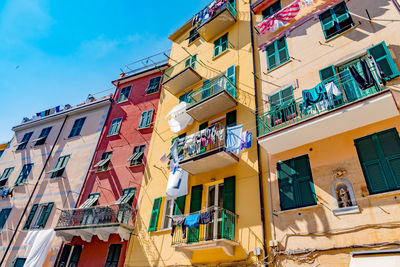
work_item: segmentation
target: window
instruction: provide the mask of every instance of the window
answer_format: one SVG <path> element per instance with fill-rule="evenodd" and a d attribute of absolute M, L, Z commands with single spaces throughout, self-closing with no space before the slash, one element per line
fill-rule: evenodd
<path fill-rule="evenodd" d="M 179 103 L 183 102 L 190 103 L 191 103 L 192 99 L 192 97 L 193 91 L 191 90 L 183 94 L 179 97 Z"/>
<path fill-rule="evenodd" d="M 281 4 L 280 0 L 277 1 L 262 11 L 262 16 L 263 20 L 271 16 L 281 9 Z"/>
<path fill-rule="evenodd" d="M 176 215 L 180 215 L 184 214 L 186 196 L 182 196 L 175 199 L 170 198 L 166 197 L 164 199 L 161 197 L 154 200 L 151 218 L 150 220 L 149 231 L 156 231 L 159 217 L 160 208 L 163 201 L 164 205 L 161 223 L 161 229 L 167 229 L 171 228 L 172 224 L 171 216 Z"/>
<path fill-rule="evenodd" d="M 137 166 L 143 164 L 144 150 L 145 152 L 145 145 L 140 145 L 142 146 L 135 146 L 133 152 L 133 153 L 129 159 L 127 160 L 130 162 L 130 166 Z"/>
<path fill-rule="evenodd" d="M 25 133 L 20 143 L 17 144 L 17 149 L 15 150 L 21 150 L 25 149 L 30 139 L 33 134 L 33 132 L 27 132 L 29 133 Z"/>
<path fill-rule="evenodd" d="M 142 112 L 141 118 L 139 126 L 139 129 L 147 128 L 150 127 L 152 119 L 153 114 L 153 110 L 150 110 Z"/>
<path fill-rule="evenodd" d="M 117 200 L 115 204 L 127 204 L 132 205 L 133 199 L 136 191 L 136 187 L 131 187 L 133 188 L 127 188 L 123 189 L 122 196 Z"/>
<path fill-rule="evenodd" d="M 372 56 L 374 58 L 384 74 L 386 80 L 390 80 L 394 78 L 399 76 L 399 72 L 391 55 L 387 47 L 385 42 L 382 42 L 378 44 L 367 50 L 368 54 Z"/>
<path fill-rule="evenodd" d="M 10 208 L 5 208 L 1 210 L 0 215 L 0 231 L 2 230 L 7 220 L 12 209 Z"/>
<path fill-rule="evenodd" d="M 132 86 L 129 86 L 122 88 L 118 99 L 118 103 L 124 102 L 128 100 L 129 98 L 130 93 L 131 89 Z"/>
<path fill-rule="evenodd" d="M 216 40 L 214 42 L 214 53 L 213 57 L 215 57 L 219 55 L 228 49 L 228 33 L 226 33 L 226 34 L 222 36 Z"/>
<path fill-rule="evenodd" d="M 93 166 L 96 167 L 98 172 L 103 171 L 105 171 L 109 169 L 109 165 L 112 153 L 113 152 L 105 152 L 104 154 L 103 152 L 101 159 L 98 163 Z"/>
<path fill-rule="evenodd" d="M 149 84 L 147 90 L 146 88 L 146 93 L 147 95 L 150 94 L 157 92 L 158 92 L 160 85 L 161 80 L 161 76 L 160 76 L 149 79 Z"/>
<path fill-rule="evenodd" d="M 170 198 L 165 198 L 164 200 L 164 204 L 162 224 L 162 229 L 168 229 L 172 227 L 172 221 L 171 216 L 173 215 L 175 203 L 175 200 Z"/>
<path fill-rule="evenodd" d="M 21 185 L 26 182 L 27 179 L 32 169 L 34 164 L 32 163 L 27 163 L 29 164 L 24 164 L 22 169 L 15 183 L 16 187 L 18 185 Z"/>
<path fill-rule="evenodd" d="M 5 150 L 4 148 L 4 150 L 0 150 L 0 158 L 1 158 Z"/>
<path fill-rule="evenodd" d="M 33 205 L 26 222 L 23 228 L 23 230 L 36 229 L 42 229 L 45 227 L 46 223 L 54 205 L 54 202 L 48 202 L 50 203 L 35 204 Z"/>
<path fill-rule="evenodd" d="M 197 28 L 194 28 L 190 31 L 189 36 L 189 40 L 188 44 L 191 44 L 192 43 L 200 37 L 199 33 L 197 32 Z"/>
<path fill-rule="evenodd" d="M 320 20 L 325 37 L 326 41 L 327 40 L 337 35 L 354 26 L 353 21 L 349 13 L 346 5 L 344 1 L 342 2 L 319 15 Z"/>
<path fill-rule="evenodd" d="M 53 170 L 52 170 L 48 173 L 51 173 L 51 178 L 62 177 L 62 176 L 64 172 L 70 157 L 70 155 L 65 155 L 67 156 L 63 156 L 59 157 L 57 162 Z"/>
<path fill-rule="evenodd" d="M 82 246 L 78 245 L 71 246 L 66 244 L 64 246 L 57 266 L 60 267 L 76 267 L 78 266 L 79 260 L 82 250 Z"/>
<path fill-rule="evenodd" d="M 97 205 L 98 200 L 100 196 L 100 193 L 91 193 L 90 195 L 89 193 L 88 199 L 83 203 L 78 207 L 80 208 L 89 208 L 93 206 Z"/>
<path fill-rule="evenodd" d="M 86 119 L 87 118 L 82 118 L 75 120 L 75 121 L 72 128 L 70 133 L 68 137 L 69 138 L 74 137 L 80 135 L 82 128 Z"/>
<path fill-rule="evenodd" d="M 381 193 L 400 189 L 400 141 L 397 130 L 393 128 L 354 140 L 358 155 L 370 194 Z"/>
<path fill-rule="evenodd" d="M 115 135 L 119 133 L 120 128 L 122 120 L 122 118 L 117 118 L 113 120 L 110 127 L 108 135 L 109 136 Z"/>
<path fill-rule="evenodd" d="M 276 41 L 266 47 L 267 64 L 267 68 L 268 70 L 272 70 L 277 67 L 288 61 L 289 61 L 289 57 L 286 40 L 286 37 L 282 37 Z"/>
<path fill-rule="evenodd" d="M 190 57 L 185 61 L 185 68 L 191 67 L 191 68 L 195 69 L 197 60 L 197 55 L 194 55 Z"/>
<path fill-rule="evenodd" d="M 5 169 L 0 177 L 0 187 L 5 186 L 5 185 L 7 182 L 7 181 L 11 175 L 14 169 L 14 167 L 10 167 Z"/>
<path fill-rule="evenodd" d="M 119 262 L 119 259 L 122 247 L 122 244 L 113 244 L 111 245 L 110 245 L 106 261 L 104 267 L 117 267 Z"/>
<path fill-rule="evenodd" d="M 284 106 L 286 104 L 290 103 L 295 100 L 294 99 L 293 88 L 292 86 L 289 87 L 284 89 L 277 92 L 270 96 L 269 95 L 269 99 L 271 110 L 272 110 L 278 107 Z"/>
<path fill-rule="evenodd" d="M 35 146 L 43 145 L 45 142 L 48 136 L 49 135 L 52 128 L 53 127 L 49 127 L 42 129 L 42 130 L 38 138 L 32 141 L 35 141 Z"/>
<path fill-rule="evenodd" d="M 25 263 L 26 259 L 27 258 L 17 257 L 16 257 L 13 262 L 11 266 L 12 267 L 23 267 Z"/>
<path fill-rule="evenodd" d="M 316 205 L 317 201 L 309 161 L 308 155 L 304 155 L 296 158 L 277 163 L 278 181 L 279 186 L 281 210 L 285 210 L 313 205 Z"/>

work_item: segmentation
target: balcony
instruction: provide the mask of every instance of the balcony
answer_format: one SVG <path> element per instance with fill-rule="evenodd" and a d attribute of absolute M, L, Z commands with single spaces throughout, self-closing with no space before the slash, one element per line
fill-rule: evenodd
<path fill-rule="evenodd" d="M 107 242 L 109 238 L 110 234 L 119 234 L 122 240 L 129 240 L 130 235 L 133 228 L 133 220 L 135 216 L 135 211 L 129 204 L 115 204 L 107 206 L 94 206 L 87 208 L 79 208 L 68 210 L 62 210 L 55 230 L 57 236 L 62 238 L 66 242 L 71 242 L 74 236 L 78 236 L 86 242 L 91 242 L 92 236 L 97 235 L 100 240 Z"/>
<path fill-rule="evenodd" d="M 221 76 L 213 80 L 208 83 L 205 83 L 200 87 L 193 90 L 186 100 L 188 104 L 187 109 L 187 113 L 197 121 L 204 121 L 214 116 L 232 108 L 237 105 L 236 99 L 237 95 L 237 90 L 234 84 L 225 76 Z"/>
<path fill-rule="evenodd" d="M 275 154 L 332 136 L 390 118 L 399 115 L 395 102 L 390 91 L 385 87 L 381 87 L 377 84 L 365 90 L 360 90 L 351 76 L 346 76 L 348 78 L 335 81 L 341 92 L 341 97 L 332 99 L 325 99 L 312 105 L 306 104 L 303 98 L 288 101 L 282 105 L 278 106 L 267 112 L 258 116 L 259 126 L 259 144 L 265 148 L 269 153 Z M 323 82 L 324 85 L 333 80 Z"/>
<path fill-rule="evenodd" d="M 181 92 L 187 88 L 202 80 L 202 76 L 196 71 L 196 69 L 200 63 L 194 58 L 194 57 L 190 56 L 173 66 L 169 68 L 164 72 L 163 83 L 163 87 L 167 89 L 170 92 L 175 95 Z"/>
<path fill-rule="evenodd" d="M 218 207 L 214 207 L 215 212 L 214 213 L 213 221 L 208 224 L 201 224 L 197 227 L 187 228 L 187 234 L 186 238 L 183 238 L 182 228 L 178 226 L 175 231 L 172 237 L 172 247 L 174 247 L 176 251 L 183 252 L 190 260 L 194 251 L 206 250 L 211 249 L 220 248 L 229 256 L 233 256 L 235 249 L 239 244 L 235 239 L 235 228 L 237 217 L 237 215 L 228 210 Z"/>
<path fill-rule="evenodd" d="M 178 148 L 179 153 L 179 165 L 181 168 L 194 175 L 225 167 L 238 162 L 238 157 L 231 152 L 226 150 L 226 127 L 223 125 L 218 123 L 196 133 L 186 137 L 185 140 L 184 145 Z M 214 137 L 209 138 L 207 133 Z M 205 147 L 203 144 L 202 139 L 205 141 Z"/>
<path fill-rule="evenodd" d="M 226 30 L 236 22 L 237 12 L 235 8 L 235 1 L 226 0 L 226 1 L 223 0 L 224 4 L 219 7 L 215 11 L 211 16 L 206 19 L 204 19 L 200 22 L 197 30 L 200 35 L 208 42 L 214 38 L 218 35 Z"/>

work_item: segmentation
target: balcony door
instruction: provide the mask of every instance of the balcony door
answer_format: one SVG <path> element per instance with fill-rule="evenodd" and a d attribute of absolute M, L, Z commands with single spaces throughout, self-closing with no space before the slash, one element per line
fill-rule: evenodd
<path fill-rule="evenodd" d="M 220 239 L 222 236 L 222 212 L 221 208 L 223 207 L 223 192 L 224 182 L 218 184 L 212 185 L 208 187 L 207 196 L 207 208 L 215 207 L 213 222 L 205 226 L 205 231 L 204 235 L 206 238 L 206 240 L 211 240 Z"/>

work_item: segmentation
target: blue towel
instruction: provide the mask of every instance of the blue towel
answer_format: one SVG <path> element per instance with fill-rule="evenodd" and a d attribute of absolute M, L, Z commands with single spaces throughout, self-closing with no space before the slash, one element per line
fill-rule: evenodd
<path fill-rule="evenodd" d="M 247 149 L 251 147 L 251 143 L 252 133 L 250 132 L 247 134 L 246 141 L 244 148 Z"/>
<path fill-rule="evenodd" d="M 323 83 L 319 83 L 317 86 L 309 90 L 303 90 L 302 93 L 303 100 L 305 104 L 306 107 L 319 102 L 326 98 L 326 91 L 325 87 Z"/>
<path fill-rule="evenodd" d="M 196 214 L 192 215 L 186 216 L 185 222 L 184 224 L 188 227 L 195 227 L 199 226 L 199 214 Z"/>
<path fill-rule="evenodd" d="M 240 148 L 241 147 L 242 139 L 241 140 L 243 125 L 239 125 L 239 126 L 228 127 L 227 130 L 226 151 L 234 151 Z"/>

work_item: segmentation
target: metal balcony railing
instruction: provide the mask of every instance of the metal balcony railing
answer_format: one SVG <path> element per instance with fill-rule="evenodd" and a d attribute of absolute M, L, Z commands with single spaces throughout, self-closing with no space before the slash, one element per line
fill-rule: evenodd
<path fill-rule="evenodd" d="M 167 83 L 170 79 L 174 77 L 178 74 L 180 73 L 187 68 L 191 67 L 193 70 L 197 70 L 196 69 L 199 64 L 201 65 L 201 63 L 197 60 L 195 56 L 188 56 L 181 61 L 170 67 L 166 70 L 164 72 L 163 79 L 163 83 Z"/>
<path fill-rule="evenodd" d="M 297 99 L 289 100 L 279 106 L 273 107 L 268 112 L 258 115 L 259 125 L 259 134 L 262 136 L 288 126 L 296 124 L 306 119 L 317 116 L 336 109 L 342 106 L 362 99 L 377 93 L 387 88 L 385 87 L 381 87 L 378 83 L 364 90 L 360 89 L 351 75 L 349 71 L 345 71 L 336 79 L 331 78 L 322 82 L 323 86 L 333 81 L 341 92 L 341 97 L 327 97 L 315 104 L 306 104 L 302 97 Z M 373 67 L 370 71 L 374 72 Z"/>
<path fill-rule="evenodd" d="M 204 241 L 210 241 L 224 239 L 234 241 L 235 239 L 235 228 L 237 217 L 237 215 L 230 211 L 220 207 L 211 207 L 205 210 L 193 213 L 192 214 L 198 214 L 206 211 L 210 209 L 214 209 L 213 219 L 211 223 L 205 224 L 201 224 L 196 227 L 187 228 L 186 238 L 183 238 L 182 226 L 179 226 L 176 228 L 172 238 L 172 245 L 179 245 L 192 244 Z M 178 216 L 187 216 L 191 214 L 184 214 L 186 215 L 175 215 Z"/>
<path fill-rule="evenodd" d="M 233 98 L 237 99 L 237 90 L 235 86 L 230 79 L 229 79 L 224 75 L 207 82 L 204 82 L 202 86 L 194 89 L 188 95 L 185 100 L 188 104 L 187 109 L 213 96 L 222 91 L 226 90 Z"/>
<path fill-rule="evenodd" d="M 84 226 L 95 226 L 109 224 L 115 224 L 117 223 L 129 225 L 133 225 L 132 222 L 135 214 L 135 210 L 131 206 L 127 204 L 114 204 L 106 206 L 95 206 L 87 208 L 78 208 L 67 210 L 62 210 L 56 228 L 64 228 Z"/>
<path fill-rule="evenodd" d="M 217 149 L 225 147 L 226 135 L 226 126 L 219 123 L 217 123 L 203 130 L 197 132 L 191 135 L 185 137 L 185 141 L 178 147 L 179 155 L 178 153 L 179 161 L 183 161 Z"/>

